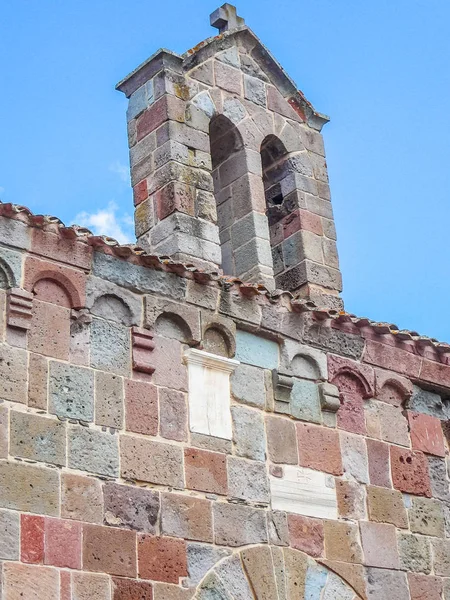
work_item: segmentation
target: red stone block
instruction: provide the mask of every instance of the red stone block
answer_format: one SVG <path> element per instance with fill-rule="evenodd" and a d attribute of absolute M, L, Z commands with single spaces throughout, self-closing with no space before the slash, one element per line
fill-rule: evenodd
<path fill-rule="evenodd" d="M 72 308 L 83 308 L 85 305 L 85 295 L 86 275 L 81 271 L 47 261 L 28 256 L 25 261 L 24 278 L 24 288 L 29 291 L 35 291 L 36 284 L 42 280 L 44 281 L 38 284 L 38 296 L 40 300 Z M 48 282 L 49 280 L 53 282 L 52 286 Z"/>
<path fill-rule="evenodd" d="M 428 464 L 426 456 L 421 452 L 416 452 L 407 450 L 394 446 L 390 446 L 390 453 L 392 480 L 394 488 L 406 493 L 422 496 L 432 497 L 428 468 Z"/>
<path fill-rule="evenodd" d="M 364 409 L 364 402 L 363 397 L 345 393 L 341 395 L 340 400 L 341 404 L 337 412 L 337 426 L 341 429 L 353 433 L 365 435 L 367 433 Z M 335 381 L 341 378 L 347 376 L 338 376 Z"/>
<path fill-rule="evenodd" d="M 133 191 L 134 205 L 137 206 L 148 198 L 148 189 L 147 180 L 145 179 L 134 186 Z"/>
<path fill-rule="evenodd" d="M 450 387 L 450 366 L 432 361 L 424 359 L 420 373 L 420 379 L 434 383 L 442 386 Z"/>
<path fill-rule="evenodd" d="M 363 357 L 364 362 L 398 372 L 408 376 L 418 378 L 420 373 L 422 362 L 422 358 L 410 352 L 384 344 L 367 338 L 365 350 Z"/>
<path fill-rule="evenodd" d="M 156 212 L 159 221 L 176 211 L 195 216 L 195 188 L 192 187 L 179 182 L 171 182 L 160 190 L 155 193 Z"/>
<path fill-rule="evenodd" d="M 339 435 L 337 431 L 323 427 L 309 425 L 302 423 L 297 423 L 297 434 L 299 457 L 299 465 L 340 476 L 343 472 Z"/>
<path fill-rule="evenodd" d="M 380 441 L 369 439 L 367 439 L 368 462 L 370 483 L 377 486 L 390 488 L 392 487 L 390 475 L 389 461 L 390 461 L 389 445 Z"/>
<path fill-rule="evenodd" d="M 34 299 L 31 326 L 28 336 L 28 350 L 46 356 L 63 360 L 69 360 L 70 342 L 70 309 Z"/>
<path fill-rule="evenodd" d="M 323 230 L 322 221 L 321 217 L 309 211 L 302 209 L 299 210 L 300 220 L 300 228 L 311 232 L 317 234 L 315 235 L 323 236 Z"/>
<path fill-rule="evenodd" d="M 71 577 L 70 572 L 64 571 L 60 571 L 60 600 L 72 600 L 71 585 Z"/>
<path fill-rule="evenodd" d="M 21 561 L 25 563 L 43 563 L 44 559 L 44 518 L 39 516 L 21 514 Z"/>
<path fill-rule="evenodd" d="M 184 451 L 184 455 L 186 482 L 186 487 L 190 489 L 223 495 L 227 494 L 227 478 L 226 455 L 187 447 Z"/>
<path fill-rule="evenodd" d="M 134 432 L 149 435 L 156 436 L 158 431 L 158 409 L 157 388 L 153 385 L 149 383 L 131 380 L 125 380 L 125 400 L 126 430 Z"/>
<path fill-rule="evenodd" d="M 45 518 L 45 553 L 44 560 L 45 564 L 68 568 L 77 569 L 81 569 L 81 524 L 73 521 L 59 519 Z"/>
<path fill-rule="evenodd" d="M 138 565 L 139 577 L 156 581 L 178 584 L 180 577 L 186 577 L 188 574 L 187 565 L 186 544 L 184 540 L 174 538 L 162 537 L 153 537 L 144 535 L 138 541 Z"/>
<path fill-rule="evenodd" d="M 302 551 L 313 557 L 319 557 L 323 555 L 324 545 L 324 532 L 323 523 L 319 520 L 292 514 L 288 514 L 288 528 L 290 545 L 291 547 Z"/>
<path fill-rule="evenodd" d="M 32 239 L 31 252 L 44 257 L 54 259 L 59 262 L 63 262 L 72 266 L 76 266 L 86 270 L 90 269 L 93 249 L 85 241 L 78 238 L 63 237 L 62 235 L 51 232 L 38 228 L 32 228 Z"/>
<path fill-rule="evenodd" d="M 438 456 L 445 457 L 445 446 L 442 428 L 440 420 L 432 416 L 412 411 L 407 411 L 407 416 L 409 424 L 412 448 L 430 454 Z"/>
<path fill-rule="evenodd" d="M 292 97 L 288 99 L 289 106 L 290 105 L 303 122 L 306 122 L 306 116 L 303 109 L 300 104 L 298 99 L 296 97 Z"/>
<path fill-rule="evenodd" d="M 113 596 L 112 600 L 153 600 L 153 587 L 151 583 L 142 581 L 138 581 L 130 579 L 113 578 Z"/>
<path fill-rule="evenodd" d="M 415 573 L 408 573 L 408 580 L 411 600 L 441 600 L 442 596 L 442 579 L 437 577 Z"/>
<path fill-rule="evenodd" d="M 138 118 L 136 123 L 137 141 L 139 141 L 151 132 L 155 130 L 167 120 L 172 120 L 180 122 L 184 122 L 184 115 L 185 103 L 177 97 L 170 95 L 165 95 L 156 102 L 141 114 Z"/>
<path fill-rule="evenodd" d="M 344 388 L 340 391 L 352 392 L 365 398 L 374 396 L 375 377 L 373 368 L 367 365 L 337 355 L 329 354 L 327 358 L 328 370 L 328 378 L 331 383 L 337 375 L 344 374 L 349 375 Z"/>

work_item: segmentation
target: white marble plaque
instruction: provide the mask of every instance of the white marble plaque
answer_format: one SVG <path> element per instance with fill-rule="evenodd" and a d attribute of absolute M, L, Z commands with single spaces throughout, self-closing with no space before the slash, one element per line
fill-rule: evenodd
<path fill-rule="evenodd" d="M 306 468 L 285 465 L 283 468 L 284 474 L 282 478 L 270 477 L 272 509 L 279 510 L 318 518 L 337 519 L 337 501 L 333 478 L 326 474 Z"/>
<path fill-rule="evenodd" d="M 232 423 L 230 405 L 230 375 L 240 363 L 238 361 L 195 349 L 188 349 L 184 355 L 188 366 L 189 390 L 188 400 L 189 404 L 189 421 L 190 431 L 230 440 L 232 439 Z"/>

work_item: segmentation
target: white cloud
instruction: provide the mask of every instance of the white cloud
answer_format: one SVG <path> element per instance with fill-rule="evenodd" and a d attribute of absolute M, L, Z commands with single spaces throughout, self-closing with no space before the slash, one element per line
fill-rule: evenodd
<path fill-rule="evenodd" d="M 123 182 L 128 183 L 130 177 L 129 170 L 128 166 L 123 164 L 118 160 L 117 160 L 112 163 L 111 163 L 109 167 L 109 171 L 116 173 Z"/>
<path fill-rule="evenodd" d="M 127 214 L 117 214 L 118 207 L 114 202 L 110 202 L 106 208 L 100 209 L 97 212 L 89 213 L 85 211 L 77 214 L 75 221 L 77 224 L 90 229 L 97 235 L 105 235 L 114 238 L 121 244 L 134 242 L 133 219 Z"/>

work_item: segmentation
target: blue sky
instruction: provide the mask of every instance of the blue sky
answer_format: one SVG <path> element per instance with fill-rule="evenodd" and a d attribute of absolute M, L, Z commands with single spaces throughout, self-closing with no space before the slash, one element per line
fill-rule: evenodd
<path fill-rule="evenodd" d="M 324 131 L 347 310 L 450 341 L 450 316 L 447 297 L 450 293 L 449 245 L 450 201 L 450 69 L 449 2 L 445 0 L 240 0 L 238 10 L 318 110 L 332 116 Z M 132 198 L 129 183 L 124 96 L 113 89 L 116 83 L 161 46 L 181 53 L 215 32 L 209 25 L 209 14 L 220 4 L 213 1 L 91 0 L 3 0 L 0 10 L 0 199 L 30 207 L 34 212 L 57 215 L 65 222 L 84 221 L 93 229 L 119 238 L 132 235 Z"/>

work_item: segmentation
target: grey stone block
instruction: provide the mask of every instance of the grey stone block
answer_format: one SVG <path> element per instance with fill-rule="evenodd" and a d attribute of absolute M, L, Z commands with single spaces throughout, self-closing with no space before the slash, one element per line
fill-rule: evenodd
<path fill-rule="evenodd" d="M 408 408 L 414 411 L 426 414 L 442 420 L 446 420 L 450 419 L 450 405 L 443 402 L 441 397 L 439 394 L 425 390 L 415 385 L 413 388 L 413 393 L 408 403 Z"/>
<path fill-rule="evenodd" d="M 263 240 L 269 240 L 269 230 L 267 216 L 253 211 L 241 219 L 233 223 L 231 230 L 231 238 L 233 243 L 233 247 L 237 248 L 249 242 L 250 239 L 255 238 L 260 238 Z"/>
<path fill-rule="evenodd" d="M 68 467 L 97 474 L 113 477 L 118 477 L 119 473 L 119 463 L 118 440 L 117 436 L 87 428 L 79 426 L 74 426 L 69 429 L 68 445 Z"/>
<path fill-rule="evenodd" d="M 20 527 L 19 525 L 20 515 L 17 513 L 4 510 L 0 510 L 0 559 L 11 560 L 19 560 L 20 546 Z"/>
<path fill-rule="evenodd" d="M 234 260 L 236 272 L 236 275 L 244 278 L 244 280 L 250 280 L 250 274 L 252 270 L 256 268 L 262 270 L 263 267 L 268 267 L 270 270 L 268 274 L 273 274 L 273 262 L 271 249 L 269 240 L 258 238 L 253 238 L 244 245 L 234 250 Z"/>
<path fill-rule="evenodd" d="M 328 376 L 327 365 L 327 357 L 325 353 L 310 346 L 305 345 L 286 339 L 283 343 L 281 357 L 281 365 L 282 369 L 296 377 L 313 380 L 315 381 L 319 379 L 327 380 Z"/>
<path fill-rule="evenodd" d="M 266 108 L 267 101 L 266 86 L 264 82 L 260 79 L 248 75 L 244 75 L 244 92 L 245 98 L 254 103 L 262 106 Z"/>
<path fill-rule="evenodd" d="M 236 547 L 251 544 L 266 543 L 268 539 L 265 512 L 264 510 L 251 508 L 251 507 L 234 504 L 222 503 L 215 503 L 213 507 L 215 543 L 221 545 L 232 547 Z"/>
<path fill-rule="evenodd" d="M 220 246 L 213 242 L 206 241 L 190 234 L 176 233 L 161 242 L 153 248 L 154 252 L 161 255 L 169 256 L 174 260 L 181 262 L 185 262 L 194 263 L 198 260 L 209 264 L 209 270 L 215 270 L 221 261 L 221 257 Z M 187 258 L 184 260 L 179 258 L 180 255 Z"/>
<path fill-rule="evenodd" d="M 306 421 L 317 423 L 321 423 L 321 410 L 318 386 L 315 382 L 295 379 L 291 394 L 291 413 L 293 417 Z"/>
<path fill-rule="evenodd" d="M 127 121 L 132 120 L 149 107 L 154 101 L 154 97 L 153 80 L 151 79 L 140 87 L 130 96 L 127 112 Z"/>
<path fill-rule="evenodd" d="M 236 369 L 231 376 L 231 392 L 235 399 L 248 405 L 264 408 L 266 404 L 266 395 L 264 373 L 263 369 L 252 366 L 241 364 Z"/>
<path fill-rule="evenodd" d="M 262 415 L 260 412 L 240 406 L 232 406 L 231 409 L 233 421 L 233 438 L 235 451 L 237 455 L 245 458 L 261 461 L 265 461 L 266 450 L 264 426 Z"/>
<path fill-rule="evenodd" d="M 130 330 L 128 327 L 101 319 L 93 318 L 91 326 L 91 367 L 125 376 L 129 375 L 131 368 L 131 353 Z"/>
<path fill-rule="evenodd" d="M 304 317 L 305 323 L 303 334 L 303 342 L 312 344 L 330 352 L 357 359 L 361 358 L 364 347 L 364 341 L 360 336 L 337 330 L 333 328 L 324 326 L 315 322 L 309 317 Z"/>
<path fill-rule="evenodd" d="M 398 571 L 374 568 L 367 568 L 367 585 L 368 597 L 372 600 L 385 600 L 390 597 L 396 600 L 410 600 L 410 596 L 406 576 L 406 574 Z"/>
<path fill-rule="evenodd" d="M 244 73 L 253 77 L 257 77 L 263 81 L 268 82 L 269 80 L 265 74 L 256 62 L 247 54 L 242 53 L 240 56 L 240 61 L 241 69 Z"/>
<path fill-rule="evenodd" d="M 224 561 L 217 567 L 216 572 L 227 588 L 228 589 L 233 590 L 233 596 L 235 600 L 254 600 L 254 595 L 250 588 L 250 585 L 246 576 L 243 570 L 241 561 L 239 557 L 235 555 Z"/>
<path fill-rule="evenodd" d="M 189 343 L 199 343 L 201 339 L 200 322 L 200 312 L 198 308 L 174 302 L 164 298 L 160 298 L 152 295 L 146 295 L 144 300 L 145 306 L 145 313 L 144 326 L 155 331 L 156 334 L 171 338 L 179 339 L 181 333 L 182 341 Z M 174 325 L 178 327 L 178 332 L 172 332 L 168 327 L 164 327 L 163 319 L 172 320 Z"/>
<path fill-rule="evenodd" d="M 145 159 L 151 166 L 152 160 L 152 153 L 155 151 L 157 143 L 156 138 L 156 133 L 152 132 L 134 145 L 130 150 L 130 164 L 132 168 L 133 168 L 141 164 Z"/>
<path fill-rule="evenodd" d="M 400 533 L 398 537 L 398 545 L 401 569 L 414 572 L 421 572 L 427 574 L 431 573 L 431 552 L 429 542 L 426 537 Z"/>
<path fill-rule="evenodd" d="M 214 57 L 219 61 L 232 66 L 236 68 L 240 68 L 240 63 L 238 51 L 237 46 L 233 46 L 219 53 Z"/>
<path fill-rule="evenodd" d="M 286 513 L 279 511 L 271 511 L 267 513 L 267 520 L 269 539 L 269 543 L 278 546 L 289 546 L 289 534 Z"/>
<path fill-rule="evenodd" d="M 210 151 L 209 135 L 206 133 L 190 127 L 183 123 L 179 123 L 174 121 L 169 121 L 163 125 L 156 131 L 157 145 L 160 146 L 170 139 L 176 141 L 194 149 L 206 152 Z"/>
<path fill-rule="evenodd" d="M 32 229 L 26 224 L 20 221 L 3 217 L 0 217 L 0 243 L 17 248 L 29 250 L 31 246 L 31 235 Z"/>
<path fill-rule="evenodd" d="M 123 379 L 117 375 L 96 371 L 95 374 L 95 420 L 96 424 L 121 429 L 123 424 L 123 401 L 124 397 L 123 386 Z"/>
<path fill-rule="evenodd" d="M 5 289 L 12 287 L 21 287 L 23 257 L 20 253 L 0 246 L 0 288 Z M 1 272 L 3 270 L 4 276 Z"/>
<path fill-rule="evenodd" d="M 187 546 L 187 562 L 189 577 L 189 582 L 190 586 L 195 586 L 201 581 L 208 571 L 212 569 L 219 561 L 230 554 L 229 550 L 221 548 L 217 548 L 207 545 L 196 543 L 189 543 Z"/>
<path fill-rule="evenodd" d="M 106 279 L 123 287 L 130 289 L 139 293 L 157 293 L 177 299 L 184 299 L 187 280 L 180 277 L 174 274 L 156 270 L 136 265 L 130 263 L 99 252 L 94 252 L 93 273 L 98 277 Z"/>
<path fill-rule="evenodd" d="M 97 277 L 90 277 L 87 279 L 86 290 L 86 305 L 94 315 L 99 316 L 105 319 L 115 321 L 127 326 L 133 325 L 140 326 L 142 321 L 142 296 L 135 294 L 120 286 L 107 280 Z"/>
<path fill-rule="evenodd" d="M 170 215 L 158 223 L 152 231 L 151 238 L 152 244 L 157 245 L 171 236 L 175 234 L 186 234 L 195 238 L 218 244 L 219 242 L 218 228 L 215 224 L 200 220 L 186 214 L 177 212 Z"/>
<path fill-rule="evenodd" d="M 220 312 L 228 316 L 236 318 L 242 321 L 246 321 L 252 324 L 260 325 L 261 321 L 261 307 L 252 299 L 245 298 L 239 293 L 233 292 L 223 289 L 220 295 Z"/>
<path fill-rule="evenodd" d="M 241 458 L 227 457 L 228 477 L 228 488 L 230 497 L 253 502 L 266 503 L 270 502 L 269 486 L 266 469 L 266 465 L 260 462 L 250 461 Z"/>
<path fill-rule="evenodd" d="M 33 414 L 11 411 L 10 416 L 10 454 L 15 456 L 37 461 L 59 465 L 66 465 L 66 434 L 65 425 L 60 421 Z"/>
<path fill-rule="evenodd" d="M 237 124 L 241 122 L 245 118 L 247 114 L 245 108 L 238 98 L 230 97 L 224 98 L 223 108 L 223 112 L 224 116 L 228 118 L 232 123 Z"/>
<path fill-rule="evenodd" d="M 86 421 L 92 421 L 94 417 L 94 372 L 88 369 L 54 361 L 50 361 L 49 380 L 49 411 L 59 416 Z"/>
<path fill-rule="evenodd" d="M 236 334 L 236 342 L 237 346 L 236 355 L 237 360 L 250 365 L 258 366 L 262 368 L 269 369 L 278 368 L 279 356 L 279 345 L 275 342 L 262 337 L 239 329 Z"/>
<path fill-rule="evenodd" d="M 156 526 L 158 519 L 160 503 L 158 492 L 130 486 L 120 485 L 113 483 L 106 483 L 103 488 L 105 523 L 108 525 L 128 528 L 147 533 L 156 534 Z"/>
<path fill-rule="evenodd" d="M 450 497 L 449 480 L 445 458 L 441 458 L 429 455 L 428 457 L 428 467 L 433 497 L 438 498 L 450 504 Z"/>

